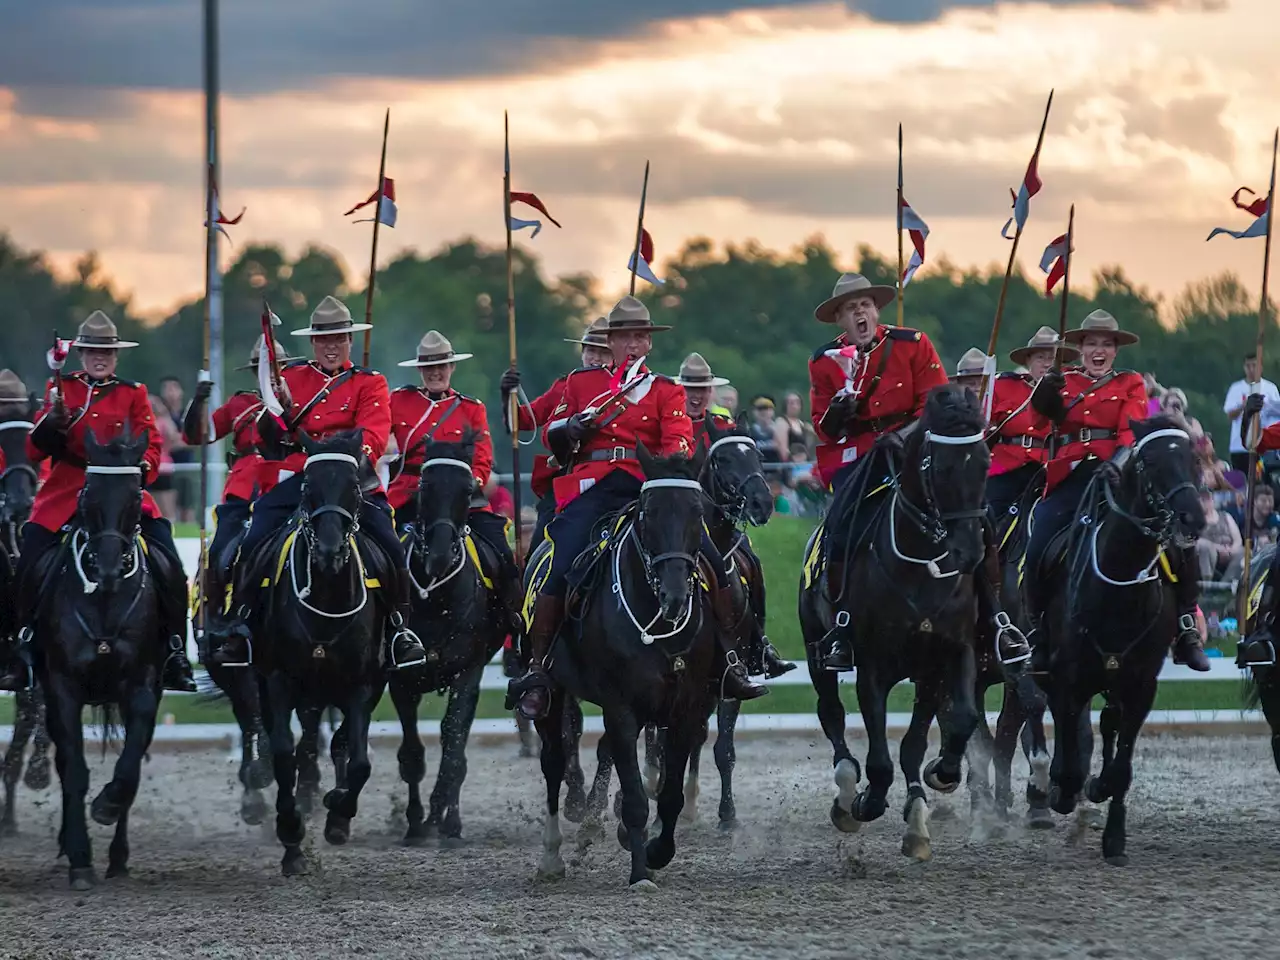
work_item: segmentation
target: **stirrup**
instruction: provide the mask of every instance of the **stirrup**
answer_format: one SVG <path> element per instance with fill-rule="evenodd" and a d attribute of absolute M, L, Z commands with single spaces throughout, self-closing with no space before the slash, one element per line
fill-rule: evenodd
<path fill-rule="evenodd" d="M 210 652 L 210 659 L 221 668 L 238 669 L 251 667 L 253 663 L 253 641 L 251 633 L 246 629 L 243 635 L 239 634 L 233 634 L 228 636 L 221 641 L 218 647 Z M 228 659 L 227 649 L 232 636 L 242 637 L 245 646 L 246 654 L 243 658 Z"/>
<path fill-rule="evenodd" d="M 1274 667 L 1277 663 L 1277 654 L 1273 639 L 1259 640 L 1246 640 L 1240 647 L 1240 661 L 1237 665 L 1243 668 L 1260 667 Z M 1255 645 L 1264 645 L 1268 655 L 1267 659 L 1248 658 L 1245 653 Z"/>
<path fill-rule="evenodd" d="M 416 633 L 406 626 L 401 617 L 401 622 L 394 625 L 398 628 L 389 643 L 389 657 L 391 669 L 396 671 L 424 665 L 426 661 L 426 651 Z M 416 645 L 419 652 L 414 659 L 408 659 L 402 662 L 397 662 L 395 658 L 397 640 L 405 637 L 411 638 Z"/>
<path fill-rule="evenodd" d="M 1001 610 L 993 618 L 996 629 L 994 640 L 994 649 L 997 660 L 1001 665 L 1007 667 L 1031 660 L 1031 647 L 1026 637 L 1011 620 L 1005 611 Z M 1011 633 L 1024 651 L 1013 658 L 1005 659 L 1001 653 L 1001 639 Z"/>

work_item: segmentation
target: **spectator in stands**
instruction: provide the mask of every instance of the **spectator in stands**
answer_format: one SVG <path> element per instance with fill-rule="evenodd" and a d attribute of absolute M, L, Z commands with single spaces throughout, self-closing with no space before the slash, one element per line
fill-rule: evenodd
<path fill-rule="evenodd" d="M 1280 516 L 1275 511 L 1274 489 L 1268 484 L 1257 484 L 1254 491 L 1252 536 L 1253 548 L 1255 552 L 1265 545 L 1276 542 L 1277 534 L 1280 529 Z M 1241 531 L 1246 529 L 1244 518 L 1233 514 Z"/>
<path fill-rule="evenodd" d="M 715 403 L 709 407 L 709 412 L 737 421 L 739 397 L 736 388 L 731 385 L 725 385 L 716 389 Z"/>
<path fill-rule="evenodd" d="M 160 397 L 164 405 L 157 413 L 157 419 L 164 418 L 170 421 L 174 427 L 173 440 L 168 451 L 173 464 L 193 464 L 196 459 L 195 451 L 185 443 L 182 432 L 184 413 L 184 389 L 180 380 L 172 376 L 166 376 L 160 382 Z M 198 476 L 193 472 L 173 471 L 172 482 L 177 511 L 177 517 L 186 522 L 193 522 L 198 492 Z"/>
<path fill-rule="evenodd" d="M 775 404 L 771 397 L 761 395 L 755 398 L 752 407 L 752 417 L 748 426 L 748 432 L 756 444 L 763 462 L 768 463 L 778 463 L 784 461 L 780 451 L 787 449 L 785 446 L 779 447 L 775 427 Z"/>
<path fill-rule="evenodd" d="M 1201 503 L 1206 519 L 1206 526 L 1196 545 L 1201 581 L 1238 580 L 1243 558 L 1243 543 L 1239 527 L 1229 512 L 1218 510 L 1211 490 L 1201 489 Z"/>
<path fill-rule="evenodd" d="M 1166 389 L 1157 382 L 1154 373 L 1148 372 L 1142 375 L 1148 398 L 1147 417 L 1155 416 L 1162 411 L 1161 402 Z"/>
<path fill-rule="evenodd" d="M 816 434 L 809 420 L 803 417 L 803 401 L 799 393 L 790 390 L 784 397 L 784 414 L 775 419 L 775 443 L 778 450 L 789 450 L 791 462 L 808 462 L 813 460 L 816 449 Z M 797 445 L 801 446 L 805 452 L 804 459 L 797 461 L 794 454 Z"/>
<path fill-rule="evenodd" d="M 1187 431 L 1193 439 L 1200 437 L 1204 432 L 1198 420 L 1190 416 L 1187 409 L 1187 400 L 1185 392 L 1181 388 L 1171 387 L 1164 391 L 1161 401 L 1161 413 L 1171 418 Z"/>
<path fill-rule="evenodd" d="M 175 425 L 167 414 L 167 407 L 160 397 L 151 394 L 149 398 L 162 443 L 160 463 L 157 476 L 148 487 L 164 517 L 174 524 L 179 519 L 177 493 L 174 487 L 174 462 L 171 451 L 175 440 L 181 442 L 181 428 Z"/>
<path fill-rule="evenodd" d="M 1230 501 L 1226 495 L 1234 492 L 1225 475 L 1230 466 L 1217 457 L 1212 436 L 1206 433 L 1194 441 L 1195 452 L 1201 487 L 1215 494 L 1214 500 L 1220 505 Z"/>
<path fill-rule="evenodd" d="M 1250 394 L 1261 393 L 1267 401 L 1259 418 L 1261 429 L 1280 421 L 1280 393 L 1273 382 L 1261 378 L 1261 366 L 1255 352 L 1250 352 L 1244 358 L 1244 378 L 1233 383 L 1228 389 L 1223 408 L 1230 421 L 1229 454 L 1231 466 L 1238 470 L 1247 470 L 1248 460 L 1247 449 L 1240 435 L 1240 421 L 1245 400 Z"/>

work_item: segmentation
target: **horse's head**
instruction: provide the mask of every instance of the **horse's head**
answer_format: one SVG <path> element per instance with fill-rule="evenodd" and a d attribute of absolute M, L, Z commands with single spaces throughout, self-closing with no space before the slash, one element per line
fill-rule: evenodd
<path fill-rule="evenodd" d="M 669 621 L 676 621 L 688 604 L 703 530 L 702 487 L 697 479 L 706 460 L 700 451 L 691 459 L 678 455 L 667 457 L 654 457 L 638 442 L 637 455 L 645 476 L 641 491 L 635 526 L 636 536 L 650 583 L 658 600 L 662 616 Z"/>
<path fill-rule="evenodd" d="M 361 502 L 362 431 L 358 428 L 340 433 L 320 442 L 299 431 L 299 438 L 307 458 L 303 471 L 301 504 L 303 533 L 307 538 L 316 569 L 321 573 L 333 575 L 341 571 L 350 558 L 351 541 L 357 527 Z"/>
<path fill-rule="evenodd" d="M 719 430 L 709 417 L 705 426 L 710 443 L 702 476 L 706 491 L 713 504 L 733 523 L 738 524 L 744 519 L 757 526 L 767 522 L 773 511 L 773 498 L 763 472 L 762 463 L 757 446 L 749 436 L 732 429 Z"/>
<path fill-rule="evenodd" d="M 78 516 L 86 538 L 84 551 L 91 557 L 99 589 L 105 594 L 113 593 L 137 561 L 136 544 L 140 528 L 143 484 L 141 463 L 149 445 L 149 436 L 145 431 L 135 436 L 127 422 L 123 432 L 102 445 L 92 430 L 87 431 L 85 438 L 86 464 L 84 485 L 79 495 Z"/>
<path fill-rule="evenodd" d="M 978 397 L 959 384 L 947 384 L 930 390 L 920 421 L 905 445 L 902 488 L 908 499 L 921 508 L 923 525 L 944 547 L 956 569 L 964 573 L 974 572 L 985 552 L 983 526 L 986 477 L 990 467 L 990 452 L 985 442 L 985 418 Z"/>
<path fill-rule="evenodd" d="M 1131 514 L 1145 532 L 1155 539 L 1185 547 L 1194 544 L 1204 529 L 1206 521 L 1199 498 L 1193 445 L 1187 432 L 1169 417 L 1157 416 L 1145 421 L 1130 423 L 1134 433 L 1134 444 L 1121 463 L 1120 495 L 1121 509 Z"/>
<path fill-rule="evenodd" d="M 460 442 L 427 441 L 424 446 L 424 459 L 417 492 L 417 528 L 425 572 L 432 582 L 441 581 L 462 562 L 465 549 L 464 538 L 471 501 L 475 491 L 472 463 L 475 451 L 474 432 L 467 427 Z"/>
<path fill-rule="evenodd" d="M 38 474 L 27 456 L 26 440 L 33 428 L 32 419 L 37 411 L 37 404 L 33 397 L 25 401 L 0 403 L 0 449 L 6 466 L 0 476 L 0 525 L 21 526 L 30 515 L 38 483 Z"/>

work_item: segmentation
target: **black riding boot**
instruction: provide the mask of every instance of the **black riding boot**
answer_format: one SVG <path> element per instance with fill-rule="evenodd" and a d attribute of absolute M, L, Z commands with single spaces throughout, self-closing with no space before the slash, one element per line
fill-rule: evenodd
<path fill-rule="evenodd" d="M 1264 589 L 1259 607 L 1260 615 L 1257 621 L 1258 625 L 1252 634 L 1248 635 L 1237 647 L 1237 665 L 1241 668 L 1252 666 L 1274 666 L 1277 661 L 1274 626 L 1276 618 L 1275 602 L 1280 595 L 1269 582 Z"/>
<path fill-rule="evenodd" d="M 720 681 L 719 693 L 722 700 L 749 700 L 769 694 L 768 687 L 751 681 L 736 649 L 732 644 L 733 632 L 739 620 L 734 609 L 734 595 L 731 587 L 717 587 L 713 594 L 713 609 L 718 625 L 717 634 L 723 653 L 724 668 Z"/>
<path fill-rule="evenodd" d="M 829 672 L 846 672 L 854 669 L 853 638 L 849 611 L 836 608 L 833 613 L 834 623 L 821 640 L 821 646 L 826 651 L 823 660 L 823 666 Z M 831 595 L 831 584 L 839 585 L 838 589 L 843 590 L 844 575 L 844 566 L 842 562 L 832 560 L 827 569 L 828 594 Z"/>
<path fill-rule="evenodd" d="M 187 583 L 183 580 L 174 584 L 159 584 L 161 595 L 161 615 L 165 621 L 166 655 L 161 671 L 163 689 L 181 692 L 195 692 L 197 688 L 193 675 L 192 666 L 185 652 L 188 620 L 187 611 Z"/>
<path fill-rule="evenodd" d="M 1212 668 L 1203 648 L 1196 622 L 1196 613 L 1198 605 L 1198 571 L 1194 551 L 1186 548 L 1171 552 L 1170 559 L 1175 565 L 1176 582 L 1174 588 L 1177 597 L 1179 614 L 1178 633 L 1172 646 L 1173 661 L 1177 664 L 1183 664 L 1198 672 L 1208 672 Z"/>
<path fill-rule="evenodd" d="M 389 618 L 391 633 L 389 645 L 389 667 L 394 671 L 423 665 L 426 661 L 426 652 L 419 638 L 408 626 L 408 619 L 411 614 L 411 585 L 407 568 L 395 568 L 396 602 L 395 609 Z"/>
<path fill-rule="evenodd" d="M 536 598 L 531 625 L 527 634 L 530 658 L 529 666 L 524 676 L 510 681 L 504 709 L 516 709 L 528 720 L 535 721 L 544 717 L 549 707 L 551 679 L 547 673 L 545 663 L 551 644 L 560 628 L 565 604 L 564 598 L 540 594 Z"/>
<path fill-rule="evenodd" d="M 233 582 L 232 614 L 228 619 L 220 616 L 207 623 L 207 646 L 211 662 L 220 666 L 230 668 L 249 667 L 253 661 L 253 640 L 248 621 L 257 602 L 258 584 L 253 581 L 259 579 L 257 570 L 249 570 L 249 559 L 242 559 Z"/>
<path fill-rule="evenodd" d="M 797 664 L 783 659 L 778 652 L 768 640 L 767 636 L 762 636 L 762 671 L 767 679 L 774 679 L 796 668 Z"/>
<path fill-rule="evenodd" d="M 1001 607 L 998 585 L 1000 576 L 998 550 L 993 537 L 989 536 L 984 560 L 975 573 L 974 581 L 983 628 L 989 624 L 993 634 L 982 628 L 980 635 L 993 637 L 996 657 L 1003 668 L 1020 669 L 1033 655 L 1027 640 Z"/>

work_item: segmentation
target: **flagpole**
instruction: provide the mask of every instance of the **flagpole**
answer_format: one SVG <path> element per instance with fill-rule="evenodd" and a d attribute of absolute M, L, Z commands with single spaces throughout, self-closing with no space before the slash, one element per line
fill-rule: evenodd
<path fill-rule="evenodd" d="M 1016 261 L 1017 252 L 1024 224 L 1016 224 L 1015 235 L 1012 242 L 1005 275 L 999 295 L 992 329 L 989 340 L 987 352 L 988 359 L 995 356 L 1002 319 L 1012 274 Z M 1044 139 L 1053 98 L 1055 92 L 1051 89 L 1046 106 L 1033 157 L 1038 158 Z M 991 372 L 984 369 L 981 396 L 986 397 L 990 386 Z"/>
<path fill-rule="evenodd" d="M 634 296 L 636 288 L 636 279 L 638 267 L 640 261 L 644 223 L 644 219 L 650 163 L 646 160 L 639 211 L 633 261 L 632 259 L 629 293 Z"/>
<path fill-rule="evenodd" d="M 1239 608 L 1237 612 L 1238 634 L 1243 640 L 1247 631 L 1251 574 L 1253 526 L 1253 506 L 1259 455 L 1258 446 L 1261 436 L 1261 417 L 1255 415 L 1249 430 L 1246 504 L 1244 514 L 1243 549 L 1243 564 L 1238 592 Z M 1263 371 L 1263 347 L 1269 307 L 1269 279 L 1276 179 L 1277 152 L 1280 147 L 1280 128 L 1277 128 L 1273 141 L 1273 157 L 1267 199 L 1267 224 L 1265 237 L 1263 270 L 1256 342 L 1256 353 L 1260 379 Z"/>
<path fill-rule="evenodd" d="M 904 271 L 903 216 L 904 188 L 903 169 L 903 125 L 899 122 L 898 129 L 897 205 L 897 252 L 898 260 L 897 307 L 897 326 L 902 327 L 904 323 Z"/>
<path fill-rule="evenodd" d="M 1062 345 L 1065 341 L 1068 307 L 1069 290 L 1070 264 L 1073 242 L 1074 220 L 1074 203 L 1070 207 L 1068 228 L 1066 236 L 1066 249 L 1063 255 L 1063 281 L 1059 320 L 1058 343 L 1055 353 L 1055 367 L 1061 369 L 1063 353 Z"/>
<path fill-rule="evenodd" d="M 516 313 L 514 292 L 513 233 L 511 222 L 511 168 L 509 138 L 509 113 L 504 110 L 504 169 L 503 192 L 504 219 L 506 238 L 506 260 L 507 306 L 509 345 L 509 363 L 512 370 L 516 369 L 518 360 L 516 326 Z M 521 564 L 521 546 L 519 537 L 521 520 L 521 478 L 519 427 L 519 400 L 518 391 L 511 391 L 508 401 L 508 423 L 512 448 L 512 497 L 516 528 L 514 555 L 516 564 Z"/>
<path fill-rule="evenodd" d="M 385 185 L 385 172 L 390 110 L 388 106 L 385 114 L 380 163 L 372 235 L 370 264 L 366 294 L 365 323 L 371 325 L 373 321 L 373 302 L 375 289 L 378 239 Z M 364 334 L 363 355 L 363 366 L 368 367 L 370 363 L 371 337 L 372 329 L 366 329 Z"/>
<path fill-rule="evenodd" d="M 218 204 L 216 190 L 219 171 L 218 132 L 219 79 L 218 62 L 218 0 L 203 0 L 206 163 L 205 193 L 206 235 L 205 255 L 206 267 L 202 339 L 202 378 L 207 377 L 214 383 L 210 401 L 214 409 L 220 404 L 222 365 L 222 313 L 218 242 Z M 199 605 L 196 636 L 203 637 L 207 620 L 208 514 L 210 503 L 209 450 L 211 437 L 204 436 L 208 417 L 202 418 L 200 442 L 199 523 L 200 558 L 199 569 Z"/>

